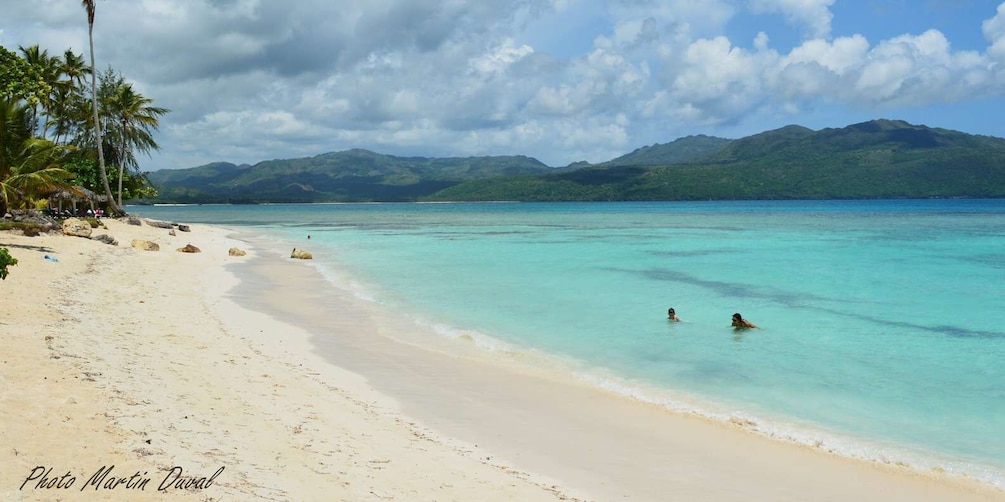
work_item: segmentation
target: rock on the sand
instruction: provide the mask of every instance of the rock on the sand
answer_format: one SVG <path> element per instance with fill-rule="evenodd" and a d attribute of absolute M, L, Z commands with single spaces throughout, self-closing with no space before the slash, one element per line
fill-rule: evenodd
<path fill-rule="evenodd" d="M 166 222 L 157 220 L 144 219 L 145 223 L 148 225 L 156 228 L 171 229 L 174 227 L 170 222 Z"/>
<path fill-rule="evenodd" d="M 117 241 L 109 235 L 105 234 L 95 236 L 91 238 L 109 245 L 117 246 L 118 245 Z"/>
<path fill-rule="evenodd" d="M 189 243 L 185 246 L 177 249 L 178 252 L 189 253 L 200 253 L 201 251 L 199 248 Z"/>
<path fill-rule="evenodd" d="M 135 239 L 131 241 L 131 247 L 147 251 L 159 251 L 159 245 L 153 242 L 145 240 Z"/>
<path fill-rule="evenodd" d="M 90 223 L 86 221 L 76 218 L 67 218 L 62 225 L 62 230 L 65 235 L 69 235 L 87 238 L 90 238 L 92 231 Z"/>
<path fill-rule="evenodd" d="M 294 248 L 291 254 L 291 258 L 300 259 L 312 259 L 313 257 L 311 253 L 298 248 Z"/>
<path fill-rule="evenodd" d="M 229 256 L 245 256 L 246 252 L 236 247 L 233 247 L 229 249 Z"/>

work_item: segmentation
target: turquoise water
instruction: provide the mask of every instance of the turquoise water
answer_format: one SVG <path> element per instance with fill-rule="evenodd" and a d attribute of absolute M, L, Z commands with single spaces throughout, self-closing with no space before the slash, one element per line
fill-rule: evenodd
<path fill-rule="evenodd" d="M 133 207 L 133 213 L 159 219 L 252 227 L 311 249 L 319 265 L 358 282 L 367 297 L 433 325 L 445 335 L 473 334 L 489 349 L 496 344 L 553 354 L 576 361 L 576 371 L 600 385 L 672 407 L 745 422 L 762 432 L 820 446 L 850 455 L 963 473 L 1002 486 L 1005 458 L 1005 328 L 999 319 L 1005 314 L 1005 201 L 969 200 L 965 201 L 823 201 L 543 204 L 377 204 Z M 740 312 L 763 329 L 738 332 L 729 327 L 732 312 Z M 667 307 L 674 306 L 683 323 L 667 322 Z"/>

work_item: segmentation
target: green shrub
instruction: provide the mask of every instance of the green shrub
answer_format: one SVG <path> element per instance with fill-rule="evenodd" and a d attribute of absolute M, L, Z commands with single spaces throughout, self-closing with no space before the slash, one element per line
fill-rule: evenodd
<path fill-rule="evenodd" d="M 8 252 L 7 248 L 0 248 L 0 279 L 6 279 L 8 272 L 7 267 L 16 265 L 18 262 L 18 260 L 12 257 Z"/>

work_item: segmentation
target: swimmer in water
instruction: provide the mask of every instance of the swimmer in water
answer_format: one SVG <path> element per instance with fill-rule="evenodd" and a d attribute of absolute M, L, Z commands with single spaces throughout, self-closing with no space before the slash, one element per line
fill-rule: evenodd
<path fill-rule="evenodd" d="M 668 319 L 671 321 L 679 322 L 680 318 L 676 315 L 675 311 L 676 310 L 672 307 L 668 309 Z"/>
<path fill-rule="evenodd" d="M 740 313 L 734 313 L 732 317 L 732 321 L 731 326 L 737 329 L 741 329 L 758 328 L 758 326 L 743 318 Z"/>

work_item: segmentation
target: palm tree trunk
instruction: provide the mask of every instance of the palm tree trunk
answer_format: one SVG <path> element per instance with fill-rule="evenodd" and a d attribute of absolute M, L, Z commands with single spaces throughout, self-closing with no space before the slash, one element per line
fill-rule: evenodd
<path fill-rule="evenodd" d="M 126 125 L 123 125 L 123 131 L 122 135 L 123 137 L 122 146 L 119 156 L 123 158 L 119 158 L 118 195 L 118 204 L 121 208 L 122 204 L 122 197 L 123 183 L 125 160 L 125 154 L 124 154 L 126 146 L 124 129 Z"/>
<path fill-rule="evenodd" d="M 94 55 L 93 32 L 93 20 L 89 15 L 89 36 L 92 82 L 92 103 L 95 133 L 98 155 L 99 165 L 99 169 L 102 179 L 104 189 L 112 212 L 117 215 L 124 214 L 124 212 L 114 199 L 109 184 L 104 158 L 101 128 L 101 124 L 99 120 L 97 98 L 96 68 Z"/>

